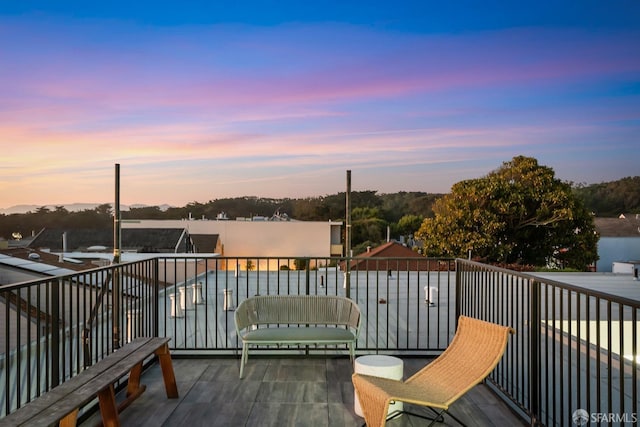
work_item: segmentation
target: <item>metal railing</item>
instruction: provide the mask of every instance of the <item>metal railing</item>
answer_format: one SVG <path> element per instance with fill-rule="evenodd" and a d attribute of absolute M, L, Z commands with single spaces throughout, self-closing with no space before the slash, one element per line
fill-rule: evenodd
<path fill-rule="evenodd" d="M 617 415 L 619 424 L 638 413 L 638 302 L 546 279 L 463 260 L 415 258 L 378 258 L 361 261 L 354 258 L 348 268 L 342 258 L 294 258 L 168 257 L 160 256 L 149 260 L 104 267 L 77 273 L 0 287 L 0 405 L 0 417 L 12 411 L 73 376 L 138 335 L 170 336 L 172 355 L 237 356 L 241 348 L 234 328 L 233 309 L 244 299 L 255 294 L 317 294 L 344 295 L 356 300 L 361 309 L 363 320 L 357 348 L 358 354 L 436 355 L 445 350 L 454 334 L 458 315 L 463 314 L 511 326 L 518 332 L 511 339 L 503 360 L 489 378 L 490 385 L 533 425 L 571 425 L 572 414 L 579 408 L 589 413 Z M 290 348 L 256 349 L 256 353 L 285 352 L 300 354 L 346 354 L 346 348 Z"/>
<path fill-rule="evenodd" d="M 512 338 L 502 362 L 490 376 L 490 380 L 503 396 L 516 405 L 530 420 L 532 425 L 560 426 L 573 424 L 574 416 L 585 416 L 584 423 L 611 425 L 632 425 L 638 421 L 639 389 L 638 377 L 640 332 L 638 322 L 640 302 L 586 288 L 472 262 L 457 260 L 457 313 L 464 314 L 511 326 L 518 332 Z"/>
<path fill-rule="evenodd" d="M 93 269 L 77 273 L 9 285 L 0 286 L 0 383 L 0 417 L 5 415 L 79 373 L 83 369 L 114 351 L 120 344 L 140 335 L 157 335 L 157 306 L 158 282 L 156 278 L 157 263 L 154 259 L 139 262 Z M 118 306 L 122 309 L 114 313 L 112 306 Z"/>
<path fill-rule="evenodd" d="M 347 276 L 343 258 L 291 258 L 167 257 L 159 256 L 149 260 L 115 265 L 67 275 L 2 286 L 0 290 L 0 329 L 4 332 L 0 352 L 0 403 L 0 416 L 12 411 L 75 375 L 138 335 L 170 336 L 172 355 L 238 355 L 241 348 L 235 329 L 232 310 L 243 299 L 256 294 L 321 294 L 346 295 L 358 301 L 362 311 L 363 319 L 358 349 L 359 353 L 438 354 L 446 347 L 455 330 L 454 306 L 455 296 L 454 260 L 382 258 L 361 265 L 353 261 Z M 266 353 L 274 352 L 334 354 L 347 351 L 336 347 L 300 348 L 256 350 Z"/>
<path fill-rule="evenodd" d="M 162 260 L 159 277 L 190 277 L 161 290 L 159 296 L 159 334 L 172 337 L 171 348 L 174 355 L 201 353 L 235 355 L 241 348 L 233 320 L 233 308 L 245 298 L 260 294 L 326 294 L 347 296 L 357 301 L 362 310 L 363 320 L 357 349 L 361 352 L 371 352 L 435 354 L 441 352 L 447 345 L 455 330 L 454 306 L 455 276 L 453 260 L 422 259 L 418 265 L 415 259 L 383 258 L 372 261 L 366 266 L 353 265 L 347 277 L 342 259 L 336 258 L 308 258 L 291 260 L 286 258 L 213 258 L 199 260 L 198 273 L 193 275 L 183 274 L 184 265 L 178 260 Z M 256 352 L 290 352 L 299 350 L 288 348 L 259 348 Z M 305 353 L 332 351 L 336 349 L 304 349 Z M 430 292 L 436 299 L 429 304 L 425 301 Z"/>

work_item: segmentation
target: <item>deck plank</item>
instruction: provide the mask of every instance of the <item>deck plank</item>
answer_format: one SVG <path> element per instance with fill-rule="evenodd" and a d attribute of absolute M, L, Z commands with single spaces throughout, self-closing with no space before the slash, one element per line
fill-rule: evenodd
<path fill-rule="evenodd" d="M 355 414 L 351 366 L 348 357 L 292 357 L 288 358 L 268 357 L 254 357 L 247 367 L 245 379 L 238 379 L 239 359 L 216 358 L 204 359 L 174 359 L 173 363 L 180 395 L 179 399 L 166 400 L 159 366 L 154 366 L 142 375 L 142 382 L 148 386 L 147 391 L 129 408 L 121 414 L 122 426 L 167 426 L 183 425 L 191 427 L 206 426 L 273 426 L 292 425 L 328 427 L 339 426 L 361 426 L 364 420 Z M 452 406 L 451 411 L 467 424 L 482 427 L 526 425 L 512 411 L 483 384 L 473 389 Z M 410 427 L 424 425 L 424 420 L 407 415 L 386 423 L 390 427 Z M 405 358 L 405 379 L 427 363 L 429 359 Z M 95 414 L 81 426 L 94 426 L 97 419 Z M 404 404 L 413 410 L 426 413 L 424 409 Z M 450 418 L 442 426 L 457 425 Z"/>

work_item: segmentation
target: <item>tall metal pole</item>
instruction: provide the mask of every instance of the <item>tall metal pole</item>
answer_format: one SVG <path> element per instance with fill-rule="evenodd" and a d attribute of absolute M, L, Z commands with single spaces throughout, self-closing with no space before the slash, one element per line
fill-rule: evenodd
<path fill-rule="evenodd" d="M 120 263 L 121 235 L 121 226 L 120 219 L 121 221 L 120 206 L 120 164 L 115 164 L 115 192 L 114 215 L 114 242 L 113 259 L 113 263 L 116 264 Z"/>
<path fill-rule="evenodd" d="M 346 218 L 345 222 L 346 226 L 345 237 L 345 253 L 346 259 L 345 276 L 345 280 L 346 296 L 350 298 L 350 266 L 352 253 L 351 246 L 351 170 L 347 170 L 346 181 L 347 188 L 346 191 Z"/>
<path fill-rule="evenodd" d="M 120 202 L 120 164 L 115 164 L 115 192 L 114 215 L 114 238 L 113 261 L 114 265 L 120 263 L 121 243 L 121 225 Z M 119 271 L 114 268 L 112 294 L 112 312 L 113 334 L 113 348 L 117 350 L 120 346 L 120 304 L 121 284 Z"/>

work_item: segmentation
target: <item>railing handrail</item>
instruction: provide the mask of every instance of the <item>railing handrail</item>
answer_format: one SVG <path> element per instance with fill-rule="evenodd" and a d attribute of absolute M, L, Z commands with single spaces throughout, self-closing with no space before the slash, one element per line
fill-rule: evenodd
<path fill-rule="evenodd" d="M 55 280 L 64 280 L 79 276 L 85 276 L 91 274 L 112 270 L 115 265 L 109 265 L 107 266 L 102 266 L 60 275 L 51 276 L 23 281 L 9 284 L 0 285 L 0 292 L 5 291 L 9 291 L 31 286 L 46 283 Z M 118 264 L 116 265 L 121 266 L 132 265 L 142 262 L 140 261 L 131 261 Z"/>
<path fill-rule="evenodd" d="M 553 285 L 559 288 L 584 294 L 588 296 L 608 300 L 635 308 L 640 308 L 640 301 L 622 296 L 585 287 L 535 275 L 531 273 L 522 272 L 506 269 L 502 267 L 490 265 L 464 259 L 457 259 L 456 262 L 492 271 L 499 272 L 513 276 Z M 591 274 L 598 274 L 596 273 L 588 273 Z"/>

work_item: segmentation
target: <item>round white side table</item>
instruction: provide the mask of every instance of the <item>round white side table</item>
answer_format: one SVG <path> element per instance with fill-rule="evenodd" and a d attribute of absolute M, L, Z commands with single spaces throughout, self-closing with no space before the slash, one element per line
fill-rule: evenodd
<path fill-rule="evenodd" d="M 366 355 L 355 358 L 354 371 L 355 373 L 397 380 L 402 380 L 403 376 L 403 361 L 396 357 L 384 355 Z M 354 409 L 356 414 L 362 417 L 364 416 L 362 410 L 357 394 L 354 389 Z M 396 411 L 403 411 L 403 402 L 396 402 L 389 405 L 388 415 Z"/>

